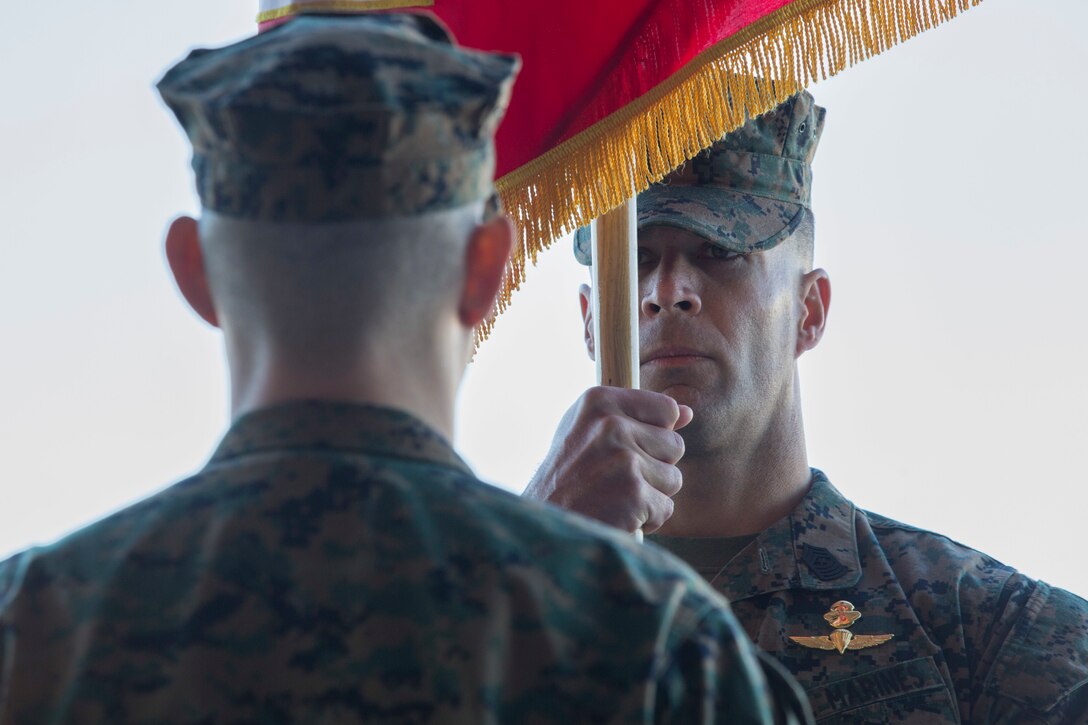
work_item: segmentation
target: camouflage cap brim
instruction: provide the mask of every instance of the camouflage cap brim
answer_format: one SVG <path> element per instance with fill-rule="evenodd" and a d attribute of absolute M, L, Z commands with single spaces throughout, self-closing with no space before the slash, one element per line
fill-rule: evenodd
<path fill-rule="evenodd" d="M 637 204 L 638 228 L 661 225 L 687 230 L 722 248 L 739 253 L 748 253 L 770 249 L 789 237 L 803 221 L 805 208 L 811 205 L 812 160 L 824 127 L 825 110 L 816 105 L 810 94 L 803 92 L 794 96 L 769 113 L 750 119 L 741 127 L 727 134 L 638 196 Z M 589 229 L 577 231 L 575 239 L 575 256 L 583 265 L 592 263 Z"/>
<path fill-rule="evenodd" d="M 657 225 L 676 227 L 689 231 L 720 247 L 739 253 L 747 253 L 771 249 L 792 235 L 803 219 L 805 204 L 768 198 L 718 187 L 702 187 L 657 185 L 638 195 L 637 204 L 638 230 Z M 592 263 L 590 236 L 586 226 L 575 233 L 575 256 L 581 264 L 588 266 Z"/>

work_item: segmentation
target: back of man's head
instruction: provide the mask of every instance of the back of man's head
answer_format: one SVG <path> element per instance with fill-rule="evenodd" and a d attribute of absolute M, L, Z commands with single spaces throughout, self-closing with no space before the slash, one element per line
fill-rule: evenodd
<path fill-rule="evenodd" d="M 395 373 L 451 368 L 459 370 L 471 346 L 473 327 L 488 315 L 511 242 L 510 224 L 503 218 L 483 219 L 484 200 L 493 196 L 494 133 L 508 101 L 517 59 L 458 48 L 434 20 L 424 16 L 299 17 L 267 33 L 218 50 L 197 50 L 167 73 L 157 87 L 192 141 L 197 188 L 205 214 L 199 224 L 183 219 L 172 226 L 166 249 L 179 286 L 198 314 L 224 329 L 235 383 L 271 368 L 290 375 L 292 396 L 330 397 L 327 381 L 373 364 Z"/>
<path fill-rule="evenodd" d="M 402 354 L 423 354 L 442 326 L 459 323 L 457 312 L 464 274 L 467 243 L 479 223 L 480 205 L 476 204 L 416 216 L 326 224 L 255 222 L 206 213 L 200 221 L 199 234 L 205 268 L 220 327 L 233 341 L 273 346 L 279 356 L 317 367 L 358 358 L 363 347 L 397 348 Z"/>

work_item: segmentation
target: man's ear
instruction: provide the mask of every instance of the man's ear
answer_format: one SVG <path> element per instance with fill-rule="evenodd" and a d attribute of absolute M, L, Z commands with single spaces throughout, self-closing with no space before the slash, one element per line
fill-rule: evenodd
<path fill-rule="evenodd" d="M 187 216 L 182 216 L 175 219 L 168 228 L 165 241 L 165 253 L 172 273 L 179 290 L 193 310 L 210 325 L 218 327 L 218 318 L 209 288 L 199 239 L 198 224 L 196 220 Z"/>
<path fill-rule="evenodd" d="M 478 226 L 472 232 L 466 250 L 465 279 L 458 308 L 459 319 L 466 328 L 474 328 L 490 315 L 505 276 L 506 266 L 513 246 L 514 226 L 508 217 L 500 215 L 494 219 Z"/>
<path fill-rule="evenodd" d="M 579 286 L 579 299 L 582 317 L 584 325 L 584 340 L 588 354 L 591 360 L 595 360 L 595 346 L 591 300 L 591 288 L 585 284 Z"/>
<path fill-rule="evenodd" d="M 798 357 L 805 352 L 814 348 L 822 338 L 825 328 L 831 300 L 831 289 L 829 275 L 822 269 L 816 269 L 802 276 L 800 289 L 802 309 L 798 327 L 798 335 L 795 354 Z"/>

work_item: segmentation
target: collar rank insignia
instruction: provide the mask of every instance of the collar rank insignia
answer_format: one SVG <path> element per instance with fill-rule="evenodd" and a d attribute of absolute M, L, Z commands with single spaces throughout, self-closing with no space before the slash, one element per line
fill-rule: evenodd
<path fill-rule="evenodd" d="M 847 629 L 858 621 L 863 615 L 856 611 L 853 604 L 844 600 L 834 602 L 829 612 L 822 616 L 834 629 L 829 636 L 790 636 L 789 639 L 795 643 L 808 648 L 828 650 L 837 650 L 841 655 L 848 649 L 853 650 L 871 647 L 885 643 L 893 638 L 894 634 L 871 635 L 855 634 Z"/>

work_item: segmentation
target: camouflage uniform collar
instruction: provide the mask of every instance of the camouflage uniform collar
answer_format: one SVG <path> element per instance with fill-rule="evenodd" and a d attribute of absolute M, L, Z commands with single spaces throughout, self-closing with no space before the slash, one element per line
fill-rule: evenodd
<path fill-rule="evenodd" d="M 442 435 L 417 418 L 404 411 L 363 404 L 319 401 L 288 402 L 246 414 L 233 423 L 211 458 L 211 465 L 244 455 L 286 451 L 337 451 L 402 458 L 451 467 L 472 476 L 471 470 Z"/>
<path fill-rule="evenodd" d="M 736 601 L 772 592 L 792 589 L 829 590 L 856 586 L 862 574 L 855 528 L 856 507 L 839 492 L 821 471 L 812 468 L 812 482 L 809 492 L 794 511 L 762 532 L 713 579 L 713 585 L 730 599 Z"/>

